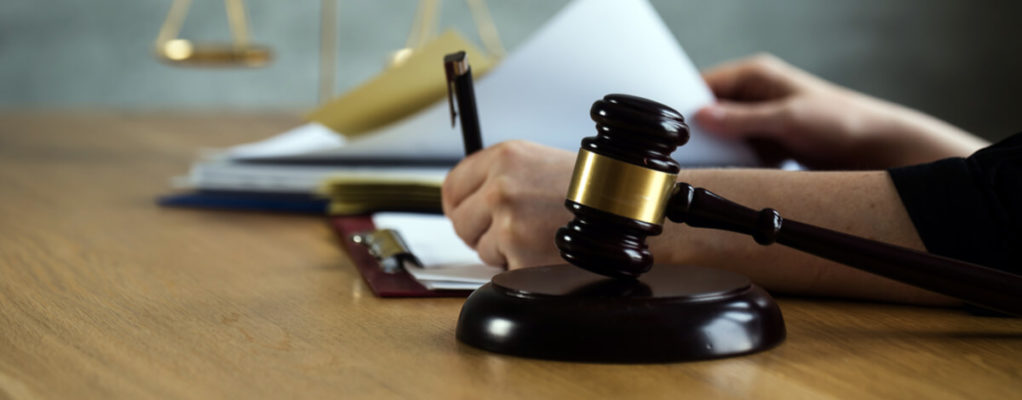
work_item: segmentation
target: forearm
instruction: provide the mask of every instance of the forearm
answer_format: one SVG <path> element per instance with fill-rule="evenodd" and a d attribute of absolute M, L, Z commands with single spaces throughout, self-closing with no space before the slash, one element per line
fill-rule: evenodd
<path fill-rule="evenodd" d="M 858 129 L 862 130 L 861 136 L 865 138 L 862 148 L 856 149 L 856 154 L 863 154 L 884 161 L 879 164 L 888 167 L 905 166 L 926 163 L 950 157 L 965 157 L 988 145 L 988 141 L 968 133 L 948 123 L 916 110 L 856 93 L 850 95 L 870 99 L 862 102 L 864 107 L 872 109 L 871 114 L 874 118 L 862 121 Z"/>
<path fill-rule="evenodd" d="M 832 172 L 798 172 L 746 169 L 686 170 L 679 175 L 679 180 L 697 187 L 703 187 L 733 201 L 755 209 L 774 208 L 785 218 L 919 250 L 924 247 L 907 214 L 886 171 Z M 730 232 L 695 228 L 667 222 L 663 234 L 650 240 L 657 262 L 694 264 L 732 270 L 742 273 L 769 289 L 787 293 L 848 297 L 926 304 L 952 304 L 955 300 L 870 274 L 779 245 L 760 246 L 747 236 Z"/>

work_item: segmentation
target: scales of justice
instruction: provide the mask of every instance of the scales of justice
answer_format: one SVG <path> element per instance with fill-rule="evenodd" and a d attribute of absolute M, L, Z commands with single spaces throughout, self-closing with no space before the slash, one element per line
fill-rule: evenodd
<path fill-rule="evenodd" d="M 681 114 L 665 105 L 629 95 L 609 95 L 594 103 L 589 114 L 596 123 L 597 136 L 583 138 L 565 204 L 575 218 L 557 231 L 554 241 L 568 264 L 511 270 L 498 275 L 476 291 L 463 304 L 456 331 L 457 339 L 469 345 L 497 353 L 545 359 L 611 363 L 672 362 L 728 357 L 767 350 L 781 343 L 787 335 L 781 311 L 769 294 L 740 274 L 695 266 L 654 264 L 645 237 L 661 233 L 664 219 L 696 227 L 722 229 L 750 235 L 761 245 L 778 243 L 856 268 L 960 299 L 973 304 L 1022 316 L 1022 277 L 986 267 L 874 241 L 782 218 L 775 209 L 752 210 L 706 190 L 675 181 L 681 167 L 669 155 L 688 140 L 688 128 Z"/>

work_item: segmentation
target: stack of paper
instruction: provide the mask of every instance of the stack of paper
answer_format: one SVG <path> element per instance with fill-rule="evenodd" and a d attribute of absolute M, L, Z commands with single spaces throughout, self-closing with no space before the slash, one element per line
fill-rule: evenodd
<path fill-rule="evenodd" d="M 483 75 L 496 61 L 481 53 L 454 31 L 449 31 L 419 49 L 400 66 L 389 68 L 374 78 L 310 114 L 311 122 L 266 140 L 237 146 L 221 151 L 207 152 L 201 161 L 194 164 L 187 176 L 176 178 L 175 187 L 189 191 L 160 198 L 161 205 L 261 210 L 266 211 L 356 213 L 385 209 L 439 211 L 439 191 L 433 188 L 454 162 L 421 162 L 405 157 L 398 159 L 383 159 L 371 153 L 342 160 L 323 160 L 319 163 L 265 161 L 272 158 L 300 154 L 343 146 L 347 140 L 339 132 L 349 135 L 359 134 L 406 116 L 440 99 L 447 91 L 440 59 L 447 53 L 464 49 L 476 62 L 474 68 L 477 75 Z M 334 199 L 329 206 L 326 199 L 317 197 L 316 191 L 328 178 L 336 182 L 354 180 L 368 182 L 376 181 L 369 192 L 360 189 L 366 185 L 360 185 L 342 199 Z M 392 195 L 409 184 L 431 186 L 428 199 Z M 335 194 L 345 185 L 335 185 L 331 193 Z M 396 180 L 398 185 L 387 185 Z"/>
<path fill-rule="evenodd" d="M 361 213 L 377 210 L 417 210 L 439 212 L 439 186 L 450 167 L 449 163 L 417 163 L 412 160 L 382 160 L 367 156 L 365 160 L 339 160 L 333 163 L 266 162 L 256 159 L 263 155 L 304 154 L 311 149 L 330 148 L 344 143 L 344 138 L 317 123 L 310 123 L 265 141 L 237 146 L 222 152 L 207 155 L 204 160 L 193 165 L 188 175 L 174 179 L 175 186 L 188 192 L 162 197 L 159 202 L 164 205 L 215 208 L 248 209 L 266 211 L 325 213 Z M 401 190 L 407 189 L 409 184 L 418 189 L 416 193 L 429 189 L 429 199 L 401 196 Z M 361 182 L 347 198 L 340 193 L 344 185 L 328 184 L 340 182 Z M 372 183 L 371 193 L 360 190 Z M 326 197 L 336 198 L 332 206 Z"/>

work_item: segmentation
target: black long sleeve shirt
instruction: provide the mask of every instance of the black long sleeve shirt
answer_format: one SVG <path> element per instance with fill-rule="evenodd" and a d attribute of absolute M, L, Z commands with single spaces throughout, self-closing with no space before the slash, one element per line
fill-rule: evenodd
<path fill-rule="evenodd" d="M 1022 275 L 1022 132 L 978 151 L 967 158 L 951 158 L 920 165 L 890 169 L 889 173 L 917 231 L 929 252 Z"/>

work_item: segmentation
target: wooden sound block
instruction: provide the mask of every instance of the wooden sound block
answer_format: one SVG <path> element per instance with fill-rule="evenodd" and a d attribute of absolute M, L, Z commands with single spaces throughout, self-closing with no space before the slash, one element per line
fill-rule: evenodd
<path fill-rule="evenodd" d="M 566 264 L 509 271 L 498 275 L 471 295 L 463 305 L 457 327 L 457 338 L 466 344 L 493 352 L 526 357 L 557 360 L 620 363 L 674 362 L 735 356 L 770 349 L 784 340 L 786 333 L 781 311 L 770 296 L 743 276 L 725 271 L 692 266 L 654 265 L 650 272 L 635 280 L 612 279 Z"/>

